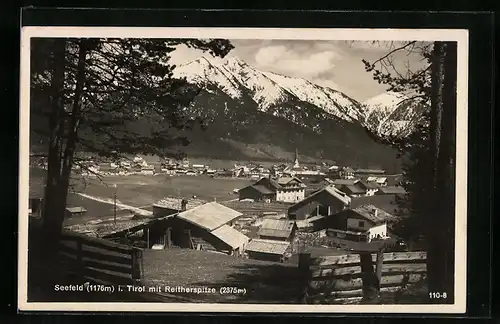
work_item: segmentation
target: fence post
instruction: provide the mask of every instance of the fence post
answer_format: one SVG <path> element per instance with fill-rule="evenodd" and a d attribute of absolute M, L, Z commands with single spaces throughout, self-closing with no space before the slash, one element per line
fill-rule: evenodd
<path fill-rule="evenodd" d="M 303 252 L 299 254 L 299 275 L 300 285 L 301 289 L 299 299 L 299 303 L 307 304 L 308 296 L 308 291 L 311 272 L 310 273 L 311 259 L 311 254 Z"/>
<path fill-rule="evenodd" d="M 141 274 L 142 276 L 143 269 L 141 269 L 142 257 L 142 251 L 139 249 L 134 248 L 131 252 L 132 260 L 132 278 L 135 282 L 141 279 Z"/>
<path fill-rule="evenodd" d="M 379 249 L 381 250 L 377 251 L 376 258 L 376 263 L 375 272 L 377 281 L 376 282 L 377 293 L 379 294 L 380 292 L 381 281 L 383 264 L 384 256 L 384 249 Z"/>
<path fill-rule="evenodd" d="M 171 229 L 169 226 L 166 231 L 166 246 L 169 248 L 173 247 L 172 246 L 171 233 Z"/>
<path fill-rule="evenodd" d="M 378 289 L 376 273 L 374 273 L 372 256 L 371 252 L 360 252 L 361 270 L 362 274 L 363 294 L 363 301 L 373 301 L 378 295 L 379 290 Z"/>

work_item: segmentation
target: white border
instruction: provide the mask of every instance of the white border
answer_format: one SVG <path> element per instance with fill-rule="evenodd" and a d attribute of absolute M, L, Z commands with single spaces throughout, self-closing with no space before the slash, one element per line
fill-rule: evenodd
<path fill-rule="evenodd" d="M 467 193 L 468 81 L 468 30 L 422 29 L 291 29 L 269 28 L 203 28 L 95 27 L 23 27 L 21 35 L 20 120 L 19 210 L 18 291 L 18 307 L 20 311 L 81 311 L 104 312 L 215 312 L 243 313 L 250 312 L 295 313 L 466 313 L 466 264 L 467 248 L 466 244 L 467 216 Z M 30 41 L 31 37 L 85 37 L 172 38 L 218 38 L 231 39 L 346 40 L 385 40 L 458 41 L 457 99 L 456 180 L 455 278 L 455 303 L 447 305 L 328 305 L 212 304 L 197 304 L 171 303 L 39 303 L 27 301 L 28 214 L 29 182 L 30 69 Z"/>

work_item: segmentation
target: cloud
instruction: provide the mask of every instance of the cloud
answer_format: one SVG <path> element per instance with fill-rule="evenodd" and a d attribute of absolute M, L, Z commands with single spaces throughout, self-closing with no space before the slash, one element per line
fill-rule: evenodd
<path fill-rule="evenodd" d="M 331 50 L 316 51 L 314 47 L 308 47 L 303 44 L 294 44 L 290 46 L 276 45 L 263 47 L 258 50 L 255 55 L 255 61 L 258 66 L 282 73 L 286 73 L 301 77 L 312 78 L 331 70 L 335 66 L 335 62 L 341 58 L 341 55 Z"/>

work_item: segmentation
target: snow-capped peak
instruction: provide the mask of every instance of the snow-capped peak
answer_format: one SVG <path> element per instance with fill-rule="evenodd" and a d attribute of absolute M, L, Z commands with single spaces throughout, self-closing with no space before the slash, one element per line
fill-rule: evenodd
<path fill-rule="evenodd" d="M 363 102 L 363 104 L 366 108 L 368 113 L 370 113 L 374 110 L 378 110 L 383 109 L 387 111 L 387 112 L 391 112 L 395 110 L 400 104 L 409 98 L 405 94 L 394 92 L 389 91 L 375 96 Z"/>

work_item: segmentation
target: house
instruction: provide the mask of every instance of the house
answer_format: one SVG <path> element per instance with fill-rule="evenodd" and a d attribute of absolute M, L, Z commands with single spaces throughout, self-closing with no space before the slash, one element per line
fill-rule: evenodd
<path fill-rule="evenodd" d="M 287 254 L 290 252 L 291 246 L 290 242 L 284 241 L 271 240 L 261 239 L 252 239 L 248 244 L 245 251 L 249 258 L 253 259 L 269 261 L 280 262 L 284 262 L 287 258 Z"/>
<path fill-rule="evenodd" d="M 301 180 L 294 177 L 283 177 L 279 178 L 265 177 L 259 180 L 252 185 L 239 190 L 239 200 L 248 199 L 263 201 L 297 202 L 305 197 L 305 188 L 307 187 Z"/>
<path fill-rule="evenodd" d="M 352 185 L 342 185 L 340 189 L 340 191 L 344 192 L 346 194 L 351 197 L 359 197 L 364 196 L 366 195 L 366 191 L 363 187 L 359 185 L 359 181 Z"/>
<path fill-rule="evenodd" d="M 386 186 L 384 187 L 380 187 L 380 188 L 377 193 L 379 195 L 405 195 L 407 192 L 405 188 L 401 186 Z"/>
<path fill-rule="evenodd" d="M 191 209 L 203 205 L 206 201 L 195 199 L 184 199 L 169 197 L 167 197 L 153 204 L 153 217 L 163 217 L 175 214 L 179 212 Z"/>
<path fill-rule="evenodd" d="M 340 170 L 339 175 L 340 177 L 344 179 L 354 179 L 354 170 L 350 167 L 344 167 Z"/>
<path fill-rule="evenodd" d="M 299 179 L 295 177 L 281 177 L 274 181 L 274 185 L 276 189 L 276 201 L 281 202 L 296 202 L 302 200 L 305 196 L 305 189 L 307 186 Z"/>
<path fill-rule="evenodd" d="M 365 196 L 371 196 L 375 195 L 378 191 L 380 187 L 377 183 L 364 181 L 360 181 L 356 184 L 361 187 L 365 190 Z"/>
<path fill-rule="evenodd" d="M 276 200 L 276 192 L 263 185 L 258 184 L 254 184 L 238 190 L 239 200 L 247 199 L 251 199 L 255 201 L 268 201 L 268 202 Z"/>
<path fill-rule="evenodd" d="M 68 207 L 65 209 L 65 213 L 67 218 L 83 216 L 85 215 L 87 211 L 85 208 L 81 207 Z"/>
<path fill-rule="evenodd" d="M 360 180 L 356 179 L 336 179 L 334 180 L 333 181 L 333 186 L 334 186 L 338 189 L 342 188 L 342 186 L 347 185 L 354 185 Z"/>
<path fill-rule="evenodd" d="M 381 177 L 369 176 L 366 181 L 369 182 L 374 182 L 378 184 L 380 186 L 387 186 L 387 177 Z"/>
<path fill-rule="evenodd" d="M 140 170 L 141 174 L 148 175 L 154 175 L 155 173 L 155 169 L 154 165 L 143 165 Z"/>
<path fill-rule="evenodd" d="M 258 230 L 257 234 L 260 239 L 276 240 L 283 241 L 292 241 L 294 237 L 297 227 L 296 223 L 287 219 L 265 219 L 262 225 Z"/>
<path fill-rule="evenodd" d="M 303 220 L 313 216 L 321 215 L 326 216 L 333 214 L 345 209 L 350 203 L 351 199 L 344 193 L 332 186 L 328 186 L 318 191 L 289 207 L 287 214 L 289 219 L 294 220 Z"/>
<path fill-rule="evenodd" d="M 387 225 L 392 223 L 398 220 L 398 218 L 372 205 L 364 205 L 351 209 L 347 209 L 329 217 L 328 217 L 325 225 L 328 229 L 328 233 L 334 232 L 336 237 L 340 238 L 357 237 L 368 242 L 376 238 L 384 239 L 388 237 L 387 230 Z"/>

